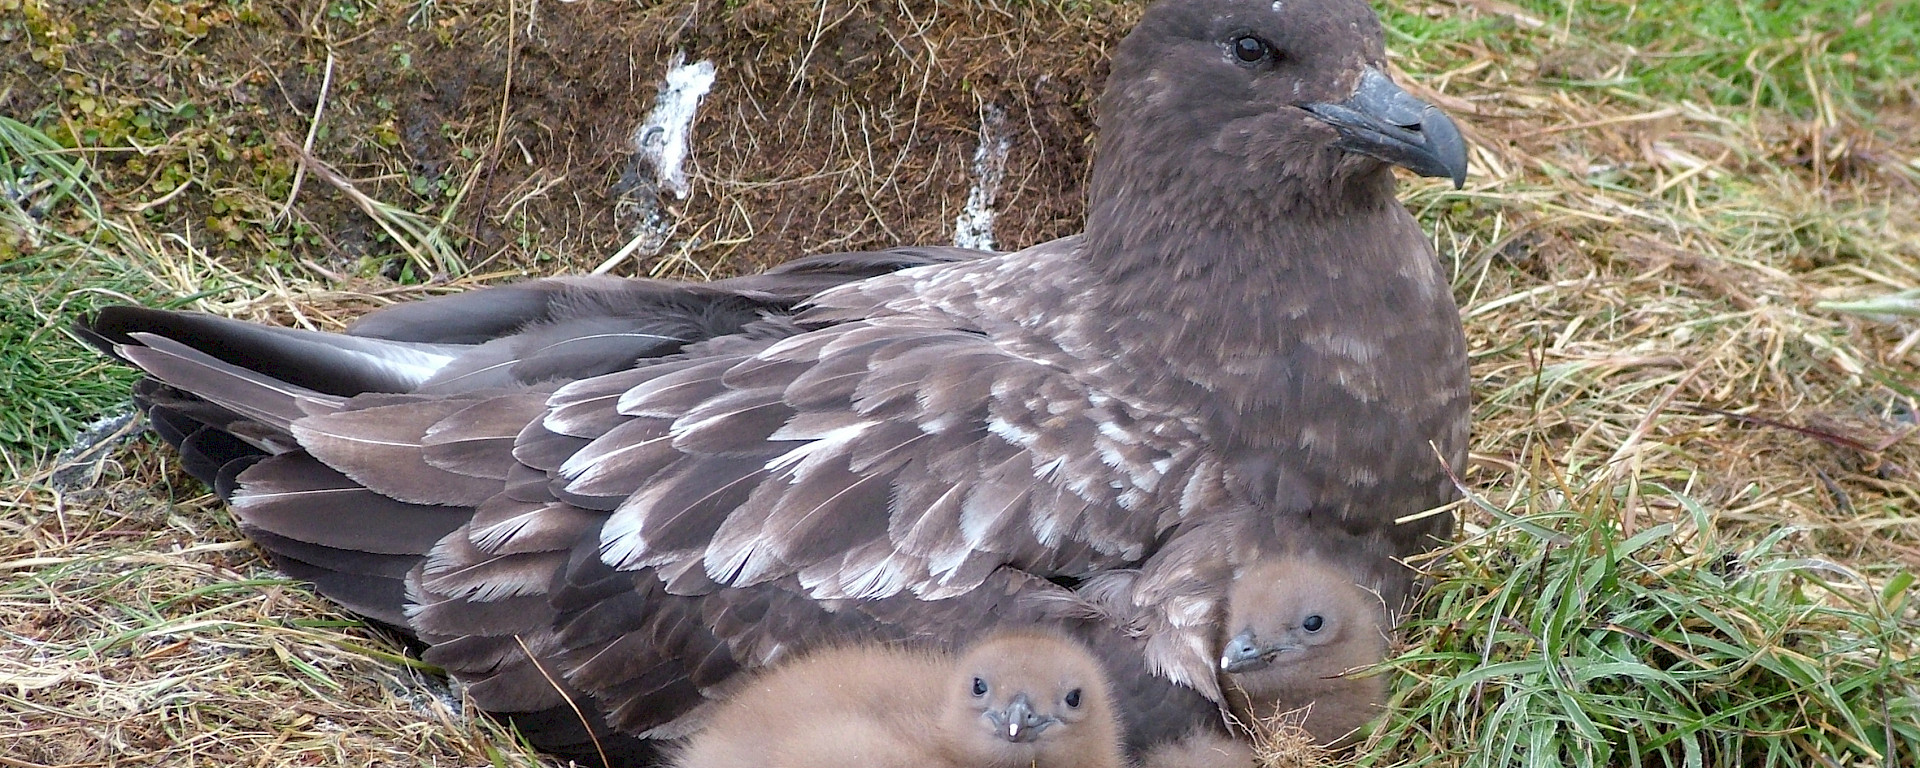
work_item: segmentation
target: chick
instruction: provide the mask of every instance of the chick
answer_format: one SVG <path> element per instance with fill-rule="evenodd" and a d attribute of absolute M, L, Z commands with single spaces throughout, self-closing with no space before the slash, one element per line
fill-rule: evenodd
<path fill-rule="evenodd" d="M 1177 740 L 1156 745 L 1141 757 L 1138 768 L 1253 768 L 1260 763 L 1253 745 L 1247 740 L 1214 730 L 1199 730 Z"/>
<path fill-rule="evenodd" d="M 1124 766 L 1120 729 L 1105 671 L 1087 649 L 1077 641 L 1046 632 L 1022 630 L 993 633 L 961 654 L 878 645 L 846 646 L 813 653 L 777 667 L 740 689 L 686 745 L 674 761 L 677 768 L 1115 768 Z"/>
<path fill-rule="evenodd" d="M 1383 661 L 1387 650 L 1387 613 L 1379 595 L 1359 585 L 1342 570 L 1312 555 L 1294 555 L 1260 557 L 1236 577 L 1228 596 L 1228 615 L 1218 667 L 1245 713 L 1259 719 L 1298 710 L 1305 718 L 1298 723 L 1320 744 L 1333 745 L 1347 741 L 1385 709 L 1386 682 L 1381 676 L 1355 677 L 1347 673 Z"/>

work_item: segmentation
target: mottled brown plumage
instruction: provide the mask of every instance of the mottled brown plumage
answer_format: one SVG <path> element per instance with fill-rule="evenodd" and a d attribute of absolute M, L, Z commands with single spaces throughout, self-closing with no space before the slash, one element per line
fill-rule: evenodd
<path fill-rule="evenodd" d="M 1450 515 L 1416 516 L 1456 495 L 1439 460 L 1464 461 L 1467 399 L 1465 344 L 1445 275 L 1425 235 L 1393 196 L 1392 163 L 1460 180 L 1466 158 L 1453 124 L 1388 81 L 1379 22 L 1362 0 L 1171 0 L 1155 5 L 1119 48 L 1104 99 L 1086 233 L 1003 255 L 938 250 L 824 257 L 805 267 L 703 287 L 579 277 L 483 291 L 384 310 L 343 336 L 269 328 L 180 313 L 116 308 L 82 325 L 84 336 L 149 373 L 135 396 L 193 471 L 231 499 L 239 524 L 287 570 L 353 610 L 415 634 L 483 710 L 508 714 L 541 745 L 574 754 L 684 735 L 732 680 L 798 649 L 868 637 L 962 644 L 1001 623 L 1042 620 L 1065 583 L 1099 599 L 1069 620 L 1115 671 L 1130 746 L 1138 750 L 1185 730 L 1217 700 L 1217 643 L 1232 580 L 1261 551 L 1320 551 L 1399 608 L 1414 579 L 1397 561 L 1447 534 Z"/>
<path fill-rule="evenodd" d="M 1119 726 L 1103 669 L 1085 646 L 1056 634 L 1010 631 L 996 633 L 961 654 L 883 645 L 849 646 L 824 650 L 779 665 L 743 684 L 672 761 L 677 768 L 1005 768 L 1121 768 L 1124 764 Z"/>

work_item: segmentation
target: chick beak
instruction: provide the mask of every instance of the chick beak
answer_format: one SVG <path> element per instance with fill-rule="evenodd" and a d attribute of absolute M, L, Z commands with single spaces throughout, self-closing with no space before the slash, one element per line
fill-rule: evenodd
<path fill-rule="evenodd" d="M 1270 663 L 1269 659 L 1263 657 L 1254 639 L 1251 630 L 1239 633 L 1230 639 L 1223 650 L 1219 663 L 1221 671 L 1228 674 L 1256 671 L 1264 668 Z"/>
<path fill-rule="evenodd" d="M 1277 657 L 1286 651 L 1294 649 L 1298 647 L 1286 642 L 1266 648 L 1260 645 L 1253 631 L 1249 629 L 1236 635 L 1228 641 L 1222 653 L 1219 663 L 1221 671 L 1228 674 L 1255 672 L 1265 669 L 1271 665 Z"/>
<path fill-rule="evenodd" d="M 1054 722 L 1053 718 L 1040 715 L 1033 710 L 1030 699 L 1024 693 L 1014 697 L 1003 711 L 987 713 L 990 720 L 1001 729 L 1000 734 L 1006 741 L 1013 743 L 1024 743 L 1034 741 L 1042 731 Z"/>

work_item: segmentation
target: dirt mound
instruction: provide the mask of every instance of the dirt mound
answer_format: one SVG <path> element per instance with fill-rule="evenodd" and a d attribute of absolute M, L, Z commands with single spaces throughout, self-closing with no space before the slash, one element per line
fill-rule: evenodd
<path fill-rule="evenodd" d="M 674 56 L 714 62 L 718 77 L 693 129 L 692 195 L 669 203 L 676 223 L 660 266 L 630 262 L 621 269 L 685 275 L 757 268 L 807 252 L 950 240 L 972 182 L 970 169 L 983 109 L 1004 111 L 1013 174 L 1000 191 L 999 243 L 1021 246 L 1077 230 L 1094 101 L 1105 78 L 1106 52 L 1139 14 L 1134 4 L 902 4 L 753 2 L 739 3 L 355 4 L 273 4 L 256 11 L 192 2 L 111 30 L 51 19 L 42 64 L 11 55 L 23 68 L 110 73 L 103 88 L 141 88 L 91 97 L 80 121 L 64 124 L 71 144 L 100 145 L 105 131 L 167 140 L 150 152 L 108 154 L 100 164 L 109 187 L 147 201 L 156 226 L 224 232 L 214 251 L 235 264 L 283 255 L 338 271 L 395 275 L 402 250 L 346 195 L 309 175 L 294 200 L 292 230 L 270 224 L 290 193 L 299 145 L 312 130 L 311 154 L 375 200 L 426 217 L 466 265 L 548 272 L 594 265 L 632 237 L 636 223 L 615 216 L 623 197 L 647 194 L 634 175 L 632 138 Z M 67 105 L 36 103 L 48 91 L 20 88 L 0 97 L 5 112 L 28 115 Z M 197 122 L 221 128 L 204 137 L 181 128 Z"/>

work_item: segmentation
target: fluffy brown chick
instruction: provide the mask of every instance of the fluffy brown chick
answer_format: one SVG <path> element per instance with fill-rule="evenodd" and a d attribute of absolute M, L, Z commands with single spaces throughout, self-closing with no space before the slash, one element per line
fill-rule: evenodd
<path fill-rule="evenodd" d="M 689 741 L 674 762 L 678 768 L 1119 768 L 1124 765 L 1118 720 L 1104 669 L 1082 644 L 1062 636 L 1036 631 L 1003 631 L 987 637 L 959 655 L 926 650 L 874 645 L 829 648 L 782 665 L 745 686 Z"/>
<path fill-rule="evenodd" d="M 1381 676 L 1355 677 L 1347 673 L 1382 661 L 1388 648 L 1386 608 L 1378 594 L 1359 585 L 1341 569 L 1310 555 L 1289 555 L 1258 558 L 1235 579 L 1228 598 L 1228 616 L 1219 663 L 1229 690 L 1236 692 L 1234 703 L 1258 720 L 1280 712 L 1305 711 L 1302 725 L 1320 745 L 1343 743 L 1385 710 L 1386 682 Z"/>

